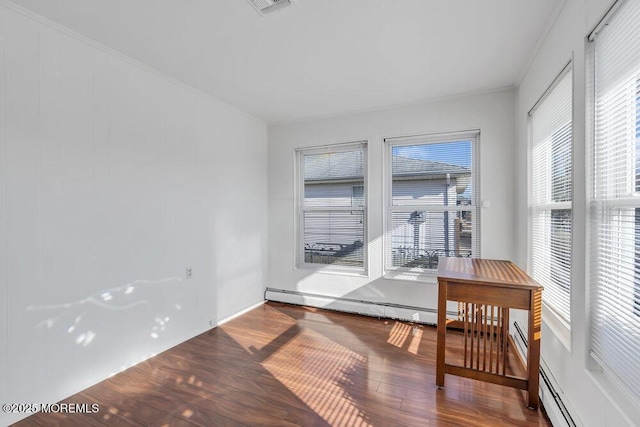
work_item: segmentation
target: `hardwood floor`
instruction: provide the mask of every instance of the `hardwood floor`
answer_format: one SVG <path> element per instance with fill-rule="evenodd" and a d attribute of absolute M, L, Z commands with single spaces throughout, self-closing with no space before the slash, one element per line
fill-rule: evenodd
<path fill-rule="evenodd" d="M 69 403 L 99 403 L 100 411 L 94 414 L 36 414 L 16 424 L 20 426 L 115 425 L 192 426 L 272 425 L 277 426 L 388 426 L 476 426 L 551 425 L 542 412 L 527 409 L 523 391 L 447 375 L 444 389 L 438 390 L 435 384 L 436 328 L 432 327 L 270 302 L 221 326 L 177 346 L 65 400 Z M 455 347 L 447 357 L 455 357 Z"/>

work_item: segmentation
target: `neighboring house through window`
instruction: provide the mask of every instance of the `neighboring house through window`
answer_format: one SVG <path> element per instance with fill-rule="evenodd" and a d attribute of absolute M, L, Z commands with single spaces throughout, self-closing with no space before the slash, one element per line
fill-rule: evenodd
<path fill-rule="evenodd" d="M 410 271 L 419 273 L 432 271 L 437 268 L 439 257 L 477 257 L 479 253 L 478 216 L 477 167 L 475 163 L 479 132 L 469 132 L 386 139 L 389 156 L 387 179 L 389 190 L 388 199 L 386 240 L 387 270 Z"/>
<path fill-rule="evenodd" d="M 366 236 L 366 143 L 357 143 L 298 150 L 298 161 L 300 189 L 298 198 L 299 214 L 299 242 L 298 265 L 303 266 L 323 265 L 335 268 L 364 270 L 367 243 Z"/>

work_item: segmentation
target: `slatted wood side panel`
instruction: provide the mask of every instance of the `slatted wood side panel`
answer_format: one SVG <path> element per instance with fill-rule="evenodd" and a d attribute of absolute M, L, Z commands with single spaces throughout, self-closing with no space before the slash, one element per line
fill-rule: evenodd
<path fill-rule="evenodd" d="M 462 366 L 475 370 L 502 375 L 506 375 L 506 369 L 508 361 L 508 339 L 509 309 L 493 305 L 458 302 L 458 319 L 463 326 L 464 337 L 463 352 L 464 361 Z"/>

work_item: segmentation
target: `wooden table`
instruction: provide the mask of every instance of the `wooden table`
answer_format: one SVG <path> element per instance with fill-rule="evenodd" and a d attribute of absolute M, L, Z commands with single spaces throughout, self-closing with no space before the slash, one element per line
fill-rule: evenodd
<path fill-rule="evenodd" d="M 537 409 L 539 405 L 539 373 L 541 314 L 541 299 L 542 287 L 514 264 L 508 261 L 465 258 L 440 258 L 438 269 L 438 306 L 437 367 L 436 384 L 440 387 L 444 386 L 445 374 L 456 375 L 508 386 L 528 391 L 528 406 L 533 409 Z M 508 359 L 509 335 L 509 308 L 528 310 L 528 332 L 527 375 L 525 379 L 508 375 L 506 369 Z M 446 363 L 445 356 L 447 327 L 454 327 L 464 330 L 463 366 Z M 458 301 L 458 319 L 447 319 L 447 301 Z"/>

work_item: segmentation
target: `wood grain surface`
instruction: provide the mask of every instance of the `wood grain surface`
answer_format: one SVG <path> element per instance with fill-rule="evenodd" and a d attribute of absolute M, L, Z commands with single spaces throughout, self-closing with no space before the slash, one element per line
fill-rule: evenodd
<path fill-rule="evenodd" d="M 524 289 L 543 289 L 540 285 L 511 261 L 494 260 L 475 258 L 462 258 L 444 257 L 439 260 L 438 271 L 438 275 L 439 279 L 461 283 L 469 282 L 475 285 L 485 283 L 494 286 L 514 287 Z"/>

